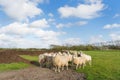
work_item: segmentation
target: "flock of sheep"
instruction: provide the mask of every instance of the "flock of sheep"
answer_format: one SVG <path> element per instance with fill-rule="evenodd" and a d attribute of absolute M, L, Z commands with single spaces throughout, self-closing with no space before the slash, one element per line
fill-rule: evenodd
<path fill-rule="evenodd" d="M 65 50 L 64 51 L 58 52 L 48 53 L 40 54 L 39 57 L 39 61 L 41 68 L 43 66 L 51 68 L 54 68 L 55 72 L 60 72 L 60 70 L 64 70 L 65 66 L 68 71 L 68 66 L 75 65 L 77 70 L 78 68 L 82 67 L 83 69 L 85 65 L 86 67 L 87 62 L 90 66 L 91 64 L 92 59 L 91 56 L 86 54 L 81 51 L 73 51 L 69 50 L 71 51 Z"/>

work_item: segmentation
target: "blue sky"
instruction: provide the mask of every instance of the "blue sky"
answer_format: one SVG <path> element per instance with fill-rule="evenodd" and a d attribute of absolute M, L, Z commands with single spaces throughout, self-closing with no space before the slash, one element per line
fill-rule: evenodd
<path fill-rule="evenodd" d="M 92 43 L 108 41 L 113 40 L 120 40 L 120 4 L 119 6 L 120 0 L 0 0 L 0 47 L 3 48 L 47 48 L 52 44 L 62 45 L 65 44 L 77 45 L 85 43 Z"/>

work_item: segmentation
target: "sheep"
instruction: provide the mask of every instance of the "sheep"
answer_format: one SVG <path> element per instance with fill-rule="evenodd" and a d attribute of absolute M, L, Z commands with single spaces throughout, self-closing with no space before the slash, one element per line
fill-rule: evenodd
<path fill-rule="evenodd" d="M 45 67 L 50 68 L 52 67 L 52 60 L 53 56 L 45 56 Z"/>
<path fill-rule="evenodd" d="M 84 70 L 85 62 L 85 58 L 83 57 L 78 57 L 74 56 L 73 58 L 73 62 L 76 66 L 76 69 L 79 69 L 77 68 L 82 66 Z"/>
<path fill-rule="evenodd" d="M 53 64 L 52 59 L 55 55 L 55 53 L 44 53 L 46 54 L 42 54 L 44 55 L 44 61 L 45 59 L 44 64 L 44 66 L 48 68 L 51 68 Z"/>
<path fill-rule="evenodd" d="M 57 53 L 55 57 L 53 57 L 53 64 L 55 67 L 55 73 L 58 69 L 58 72 L 60 72 L 61 65 L 60 61 L 59 57 L 60 58 L 58 54 Z"/>
<path fill-rule="evenodd" d="M 70 50 L 70 53 L 74 55 L 77 55 L 77 51 L 74 51 Z"/>
<path fill-rule="evenodd" d="M 75 57 L 79 56 L 81 55 L 77 52 L 79 51 L 71 51 L 70 49 L 70 53 L 75 56 L 77 56 Z"/>
<path fill-rule="evenodd" d="M 44 62 L 45 62 L 45 55 L 44 54 L 40 54 L 39 56 L 39 60 L 38 61 L 40 65 L 40 67 L 42 67 Z"/>
<path fill-rule="evenodd" d="M 45 53 L 39 55 L 39 60 L 38 61 L 40 65 L 40 67 L 46 66 L 46 63 L 50 61 L 50 58 L 51 54 Z"/>
<path fill-rule="evenodd" d="M 53 64 L 55 67 L 55 73 L 56 71 L 60 72 L 60 68 L 62 68 L 62 70 L 64 70 L 64 66 L 66 66 L 68 71 L 68 59 L 66 56 L 57 54 L 54 58 L 53 56 Z"/>
<path fill-rule="evenodd" d="M 88 63 L 91 67 L 92 63 L 92 57 L 89 55 L 85 54 L 82 52 L 81 51 L 81 56 L 85 58 L 86 59 L 86 63 Z"/>

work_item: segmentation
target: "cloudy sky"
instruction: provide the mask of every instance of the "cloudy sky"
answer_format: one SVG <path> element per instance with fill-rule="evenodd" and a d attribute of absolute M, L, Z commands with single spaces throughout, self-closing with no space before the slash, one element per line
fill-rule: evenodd
<path fill-rule="evenodd" d="M 56 44 L 60 45 L 65 44 L 69 44 L 76 45 L 86 43 L 93 43 L 105 41 L 116 40 L 120 40 L 120 0 L 0 0 L 0 47 L 3 48 L 47 48 L 52 44 Z"/>

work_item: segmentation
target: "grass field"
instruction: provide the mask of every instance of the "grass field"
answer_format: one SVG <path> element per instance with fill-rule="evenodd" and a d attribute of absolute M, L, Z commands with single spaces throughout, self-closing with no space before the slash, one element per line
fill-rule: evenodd
<path fill-rule="evenodd" d="M 12 70 L 16 70 L 25 68 L 29 66 L 30 65 L 22 62 L 18 62 L 20 63 L 14 63 L 6 64 L 2 63 L 4 64 L 0 64 L 0 72 Z"/>
<path fill-rule="evenodd" d="M 92 62 L 92 66 L 90 67 L 91 66 L 86 66 L 85 69 L 79 69 L 76 71 L 81 72 L 82 72 L 86 74 L 87 76 L 87 80 L 120 80 L 120 51 L 84 51 L 85 53 L 91 55 L 93 60 Z"/>

